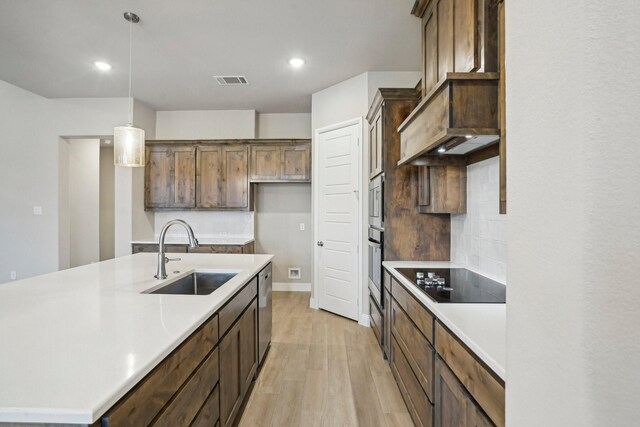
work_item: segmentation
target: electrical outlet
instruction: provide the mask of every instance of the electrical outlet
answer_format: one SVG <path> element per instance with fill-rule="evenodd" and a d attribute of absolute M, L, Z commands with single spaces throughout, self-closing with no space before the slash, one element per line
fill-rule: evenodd
<path fill-rule="evenodd" d="M 33 215 L 42 215 L 43 213 L 42 206 L 34 206 L 33 209 Z"/>
<path fill-rule="evenodd" d="M 10 279 L 12 280 L 16 280 L 17 278 L 17 272 L 15 271 L 11 271 L 10 274 Z"/>
<path fill-rule="evenodd" d="M 291 267 L 293 268 L 288 268 L 288 278 L 291 279 L 300 279 L 301 277 L 301 268 L 297 267 Z"/>
<path fill-rule="evenodd" d="M 305 223 L 300 223 L 299 226 L 300 231 L 305 231 Z"/>

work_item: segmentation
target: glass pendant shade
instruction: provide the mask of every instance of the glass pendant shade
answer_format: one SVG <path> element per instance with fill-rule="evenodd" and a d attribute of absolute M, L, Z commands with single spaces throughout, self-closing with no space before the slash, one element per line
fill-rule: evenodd
<path fill-rule="evenodd" d="M 114 163 L 116 166 L 135 167 L 145 167 L 145 134 L 144 130 L 130 126 L 120 126 L 114 128 Z"/>

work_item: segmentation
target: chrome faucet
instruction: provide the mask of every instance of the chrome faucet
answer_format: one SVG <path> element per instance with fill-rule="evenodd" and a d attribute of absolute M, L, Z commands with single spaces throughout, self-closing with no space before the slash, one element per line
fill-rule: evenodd
<path fill-rule="evenodd" d="M 189 247 L 192 248 L 198 247 L 198 242 L 194 235 L 192 228 L 184 221 L 177 218 L 166 223 L 161 231 L 159 239 L 159 244 L 158 259 L 157 272 L 154 277 L 161 280 L 167 278 L 166 267 L 166 263 L 170 261 L 179 261 L 181 258 L 168 258 L 165 254 L 165 237 L 168 229 L 175 224 L 180 224 L 186 229 L 189 241 Z"/>

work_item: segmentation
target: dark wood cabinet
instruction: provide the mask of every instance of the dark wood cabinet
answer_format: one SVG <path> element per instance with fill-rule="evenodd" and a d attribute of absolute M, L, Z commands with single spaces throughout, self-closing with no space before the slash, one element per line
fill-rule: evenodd
<path fill-rule="evenodd" d="M 299 144 L 297 145 L 286 145 L 281 147 L 281 179 L 284 181 L 309 181 L 311 172 L 311 155 L 310 144 Z"/>
<path fill-rule="evenodd" d="M 237 321 L 228 331 L 220 343 L 220 416 L 221 426 L 229 426 L 233 424 L 255 374 L 257 366 L 257 352 L 256 348 L 257 326 L 257 299 L 254 298 Z"/>
<path fill-rule="evenodd" d="M 419 211 L 423 213 L 456 214 L 461 214 L 466 213 L 467 181 L 467 170 L 466 165 L 461 166 L 453 165 L 445 166 L 423 166 L 419 168 L 419 179 L 418 202 Z"/>
<path fill-rule="evenodd" d="M 496 2 L 492 0 L 416 0 L 412 13 L 422 19 L 423 74 L 422 93 L 426 94 L 441 83 L 449 72 L 498 72 L 498 50 L 497 39 L 498 27 Z"/>
<path fill-rule="evenodd" d="M 383 332 L 384 324 L 383 315 L 381 311 L 372 296 L 370 294 L 369 299 L 369 303 L 370 319 L 371 327 L 378 343 L 381 347 L 383 343 Z"/>
<path fill-rule="evenodd" d="M 208 244 L 202 244 L 195 248 L 189 248 L 187 244 L 171 244 L 165 245 L 165 253 L 212 253 L 251 254 L 255 253 L 255 246 L 254 242 L 250 242 L 243 245 L 230 245 Z M 132 254 L 143 252 L 158 252 L 158 244 L 144 243 L 134 243 L 132 246 Z"/>
<path fill-rule="evenodd" d="M 384 217 L 384 261 L 433 260 L 448 260 L 450 255 L 450 221 L 448 216 L 434 215 L 422 215 L 418 210 L 418 167 L 412 165 L 404 166 L 396 165 L 401 157 L 401 146 L 400 135 L 397 130 L 398 126 L 407 117 L 418 102 L 418 92 L 414 89 L 379 89 L 370 107 L 367 117 L 369 123 L 371 148 L 370 157 L 370 168 L 379 167 L 384 174 L 384 189 L 382 203 L 382 213 Z M 378 172 L 374 169 L 370 169 L 370 176 L 375 176 Z"/>
<path fill-rule="evenodd" d="M 195 208 L 195 147 L 179 147 L 163 145 L 159 146 L 147 147 L 146 152 L 145 187 L 145 208 Z"/>
<path fill-rule="evenodd" d="M 470 403 L 459 397 L 452 397 L 453 401 L 442 400 L 451 392 L 447 389 L 442 389 L 441 397 L 437 396 L 441 380 L 436 377 L 436 405 L 440 404 L 446 407 L 455 407 L 461 404 L 475 406 L 480 410 L 470 410 L 469 420 L 483 419 L 479 416 L 485 414 L 492 423 L 479 425 L 495 425 L 499 427 L 505 427 L 505 389 L 504 382 L 498 378 L 446 328 L 438 321 L 435 326 L 435 345 L 442 371 L 444 363 L 458 381 L 468 395 Z M 470 421 L 466 424 L 440 424 L 444 425 L 477 426 Z M 453 390 L 451 379 L 447 383 Z M 441 409 L 436 409 L 437 414 Z"/>
<path fill-rule="evenodd" d="M 495 426 L 469 394 L 461 383 L 441 359 L 439 356 L 436 360 L 436 373 L 435 378 L 436 392 L 436 396 L 434 420 L 436 427 L 493 427 Z"/>
<path fill-rule="evenodd" d="M 383 268 L 383 295 L 384 307 L 383 330 L 383 351 L 386 358 L 389 359 L 390 355 L 391 324 L 391 276 L 387 270 Z"/>
<path fill-rule="evenodd" d="M 208 401 L 210 394 L 214 392 L 218 381 L 218 364 L 219 360 L 218 337 L 218 316 L 214 315 L 156 367 L 102 417 L 102 426 L 107 427 L 155 425 L 159 426 L 188 425 L 197 417 L 200 409 L 207 405 L 207 411 L 217 412 L 217 402 Z"/>
<path fill-rule="evenodd" d="M 384 171 L 383 140 L 383 128 L 382 113 L 383 109 L 380 107 L 372 118 L 368 118 L 370 122 L 369 135 L 369 178 L 372 179 Z M 415 93 L 409 93 L 415 96 Z"/>
<path fill-rule="evenodd" d="M 197 150 L 197 208 L 205 208 L 247 210 L 249 206 L 248 155 L 248 147 L 244 145 L 213 145 L 209 146 L 199 146 Z"/>
<path fill-rule="evenodd" d="M 250 155 L 250 180 L 255 183 L 266 182 L 309 182 L 311 178 L 311 145 L 309 142 L 293 141 L 287 143 L 283 142 L 268 142 L 252 145 Z"/>

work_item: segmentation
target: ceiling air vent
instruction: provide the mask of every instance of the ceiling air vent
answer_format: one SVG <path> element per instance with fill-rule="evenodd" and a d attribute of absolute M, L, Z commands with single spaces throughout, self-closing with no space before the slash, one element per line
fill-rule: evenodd
<path fill-rule="evenodd" d="M 230 85 L 248 85 L 249 83 L 246 78 L 245 76 L 215 76 L 213 77 L 217 80 L 218 84 L 223 86 Z"/>

